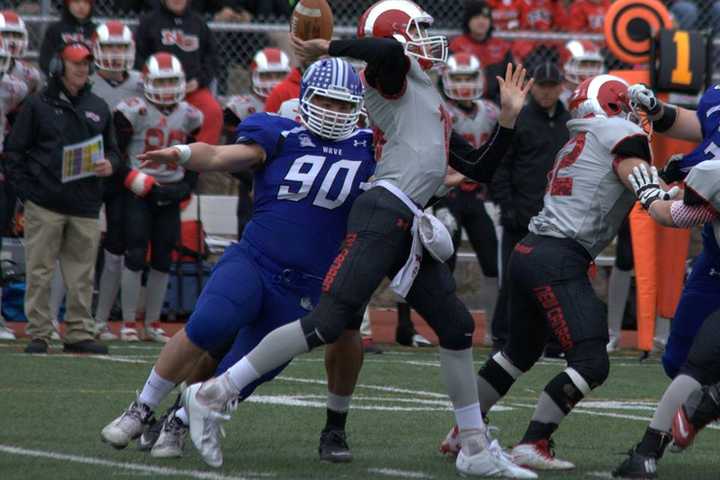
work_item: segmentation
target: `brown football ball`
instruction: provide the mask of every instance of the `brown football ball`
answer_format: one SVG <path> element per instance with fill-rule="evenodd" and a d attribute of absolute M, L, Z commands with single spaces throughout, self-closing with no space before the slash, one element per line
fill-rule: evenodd
<path fill-rule="evenodd" d="M 333 32 L 333 14 L 331 9 L 326 0 L 300 0 L 295 7 L 291 17 L 290 27 L 293 34 L 303 40 L 319 38 L 330 40 Z"/>

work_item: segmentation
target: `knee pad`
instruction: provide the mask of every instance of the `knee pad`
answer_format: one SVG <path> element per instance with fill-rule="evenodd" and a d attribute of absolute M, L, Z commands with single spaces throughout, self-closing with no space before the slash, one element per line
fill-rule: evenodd
<path fill-rule="evenodd" d="M 502 352 L 498 352 L 487 361 L 478 374 L 481 377 L 495 389 L 499 395 L 504 396 L 523 372 L 521 371 L 506 358 Z"/>
<path fill-rule="evenodd" d="M 145 265 L 145 260 L 146 252 L 145 248 L 130 248 L 126 251 L 125 258 L 125 266 L 130 270 L 134 271 L 138 271 L 144 269 Z"/>
<path fill-rule="evenodd" d="M 590 341 L 584 348 L 582 343 L 574 348 L 581 348 L 582 357 L 578 358 L 578 351 L 568 355 L 568 368 L 566 371 L 573 380 L 581 383 L 581 379 L 588 385 L 589 389 L 594 389 L 604 383 L 608 376 L 610 367 L 609 360 L 604 341 Z M 576 378 L 572 372 L 580 376 Z M 580 388 L 583 385 L 576 385 Z"/>
<path fill-rule="evenodd" d="M 310 350 L 324 344 L 334 343 L 340 336 L 347 326 L 356 316 L 357 308 L 352 307 L 342 303 L 332 296 L 323 294 L 316 308 L 309 314 L 301 319 L 301 326 Z"/>
<path fill-rule="evenodd" d="M 472 347 L 472 338 L 475 327 L 474 319 L 469 312 L 457 298 L 452 306 L 450 311 L 444 311 L 446 318 L 440 321 L 433 321 L 430 319 L 426 319 L 430 324 L 436 326 L 436 333 L 439 339 L 439 343 L 441 347 L 451 350 L 461 350 Z"/>
<path fill-rule="evenodd" d="M 567 368 L 566 370 L 555 377 L 546 386 L 544 391 L 562 411 L 566 415 L 570 412 L 579 401 L 591 391 L 590 385 L 577 371 L 572 368 Z"/>

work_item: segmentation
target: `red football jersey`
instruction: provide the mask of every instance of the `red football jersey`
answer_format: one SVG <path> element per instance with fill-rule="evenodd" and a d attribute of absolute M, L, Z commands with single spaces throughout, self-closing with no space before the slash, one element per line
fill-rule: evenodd
<path fill-rule="evenodd" d="M 572 31 L 602 32 L 604 27 L 604 17 L 610 5 L 610 0 L 580 0 L 572 2 L 569 11 L 568 27 Z"/>
<path fill-rule="evenodd" d="M 520 11 L 519 4 L 523 2 L 523 0 L 488 0 L 488 4 L 491 8 L 491 13 L 494 27 L 500 30 L 509 30 L 518 29 L 520 25 Z"/>
<path fill-rule="evenodd" d="M 484 42 L 478 42 L 474 40 L 467 34 L 454 38 L 450 43 L 449 48 L 452 53 L 458 53 L 463 52 L 470 53 L 478 57 L 482 65 L 485 66 L 500 63 L 504 61 L 505 57 L 510 50 L 511 44 L 504 40 L 492 37 Z"/>

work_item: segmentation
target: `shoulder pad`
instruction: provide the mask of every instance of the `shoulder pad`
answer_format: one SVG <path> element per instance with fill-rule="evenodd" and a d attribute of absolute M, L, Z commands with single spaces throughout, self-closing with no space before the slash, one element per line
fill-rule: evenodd
<path fill-rule="evenodd" d="M 638 135 L 647 135 L 640 126 L 626 119 L 618 117 L 602 118 L 596 127 L 592 129 L 592 132 L 603 146 L 612 151 L 618 143 L 627 137 Z"/>

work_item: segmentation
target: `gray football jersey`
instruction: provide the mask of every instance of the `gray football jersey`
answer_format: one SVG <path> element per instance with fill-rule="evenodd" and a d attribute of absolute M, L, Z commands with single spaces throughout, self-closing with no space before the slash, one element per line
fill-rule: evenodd
<path fill-rule="evenodd" d="M 720 212 L 720 160 L 706 160 L 692 167 L 685 181 L 686 186 L 694 191 L 703 198 L 718 212 Z M 720 220 L 716 220 L 712 223 L 716 241 L 720 244 Z"/>
<path fill-rule="evenodd" d="M 548 176 L 548 185 L 544 200 L 544 208 L 530 221 L 529 230 L 535 234 L 576 240 L 595 258 L 614 238 L 620 225 L 635 202 L 635 195 L 624 186 L 614 169 L 615 156 L 612 152 L 621 141 L 628 137 L 646 134 L 639 126 L 619 117 L 596 117 L 587 119 L 574 119 L 567 123 L 571 137 L 567 144 L 558 152 L 554 166 Z"/>
<path fill-rule="evenodd" d="M 230 97 L 226 100 L 225 107 L 226 108 L 231 110 L 241 122 L 254 113 L 259 113 L 264 111 L 264 103 L 261 98 L 253 94 L 246 95 L 235 95 Z"/>
<path fill-rule="evenodd" d="M 122 101 L 128 98 L 135 97 L 142 97 L 144 93 L 141 74 L 137 71 L 131 70 L 124 82 L 115 85 L 110 83 L 97 73 L 91 75 L 92 88 L 92 92 L 96 95 L 105 100 L 111 110 L 114 110 L 117 105 Z"/>
<path fill-rule="evenodd" d="M 388 181 L 395 185 L 419 205 L 425 205 L 442 184 L 446 174 L 449 139 L 451 128 L 451 119 L 442 99 L 428 76 L 422 69 L 414 58 L 410 58 L 410 69 L 406 78 L 406 87 L 401 96 L 392 99 L 385 97 L 376 89 L 368 85 L 365 96 L 365 105 L 373 127 L 375 137 L 377 166 L 375 172 L 375 179 Z"/>
<path fill-rule="evenodd" d="M 499 109 L 493 102 L 486 100 L 475 100 L 476 109 L 469 113 L 449 101 L 445 104 L 452 118 L 453 130 L 462 136 L 472 145 L 477 148 L 486 143 L 496 126 L 499 114 Z"/>

